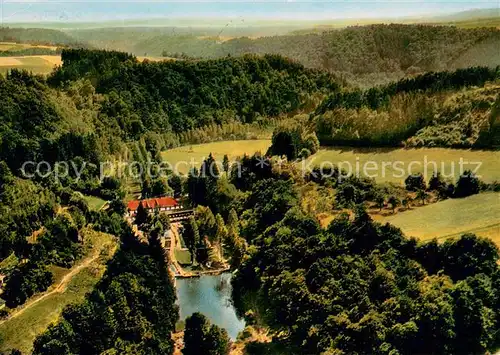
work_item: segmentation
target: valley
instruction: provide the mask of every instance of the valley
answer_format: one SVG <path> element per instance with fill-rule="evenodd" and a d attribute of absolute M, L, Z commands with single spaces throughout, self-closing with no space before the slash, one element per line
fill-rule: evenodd
<path fill-rule="evenodd" d="M 340 19 L 283 20 L 238 18 L 167 19 L 159 15 L 146 26 L 144 10 L 185 4 L 124 4 L 111 10 L 118 19 L 126 9 L 134 9 L 140 17 L 91 23 L 85 22 L 85 12 L 76 24 L 68 20 L 42 21 L 39 28 L 17 25 L 0 27 L 0 328 L 1 354 L 145 354 L 149 355 L 364 354 L 491 354 L 500 350 L 500 71 L 498 14 L 491 8 L 421 17 Z M 95 3 L 91 11 L 110 5 Z M 50 4 L 33 4 L 33 10 Z M 286 6 L 306 6 L 293 2 Z"/>

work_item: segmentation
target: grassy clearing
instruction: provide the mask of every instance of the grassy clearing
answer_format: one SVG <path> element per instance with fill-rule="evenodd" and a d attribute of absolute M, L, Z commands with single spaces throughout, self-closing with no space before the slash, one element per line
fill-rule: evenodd
<path fill-rule="evenodd" d="M 190 265 L 191 263 L 191 253 L 187 250 L 183 250 L 176 248 L 175 250 L 174 248 L 175 257 L 179 264 L 184 265 Z"/>
<path fill-rule="evenodd" d="M 0 272 L 10 270 L 16 267 L 19 262 L 19 260 L 15 254 L 13 252 L 12 254 L 0 262 Z"/>
<path fill-rule="evenodd" d="M 90 209 L 96 211 L 100 210 L 106 203 L 106 201 L 98 197 L 84 195 L 83 197 L 87 202 Z"/>
<path fill-rule="evenodd" d="M 402 149 L 372 148 L 356 148 L 347 147 L 341 148 L 322 149 L 308 159 L 307 164 L 311 161 L 311 166 L 318 166 L 322 164 L 330 163 L 336 166 L 343 162 L 349 162 L 355 174 L 357 162 L 360 166 L 359 170 L 361 175 L 365 176 L 363 167 L 367 168 L 366 173 L 376 175 L 375 180 L 380 183 L 384 182 L 401 183 L 411 173 L 424 172 L 424 162 L 427 161 L 427 180 L 431 177 L 434 171 L 434 165 L 430 162 L 436 162 L 439 171 L 445 176 L 453 176 L 452 181 L 456 180 L 460 174 L 460 161 L 462 157 L 464 164 L 464 169 L 474 169 L 477 164 L 465 164 L 465 162 L 482 162 L 478 173 L 483 181 L 490 182 L 500 179 L 500 152 L 467 150 L 440 148 Z M 343 168 L 348 171 L 348 164 L 344 163 Z M 383 163 L 386 163 L 385 174 L 383 169 Z M 372 166 L 379 167 L 373 170 Z"/>
<path fill-rule="evenodd" d="M 239 140 L 237 141 L 226 141 L 203 144 L 180 147 L 163 152 L 162 156 L 164 160 L 169 162 L 174 168 L 173 170 L 183 174 L 187 174 L 191 167 L 200 167 L 203 159 L 205 159 L 211 152 L 216 160 L 222 162 L 223 157 L 226 153 L 231 160 L 244 155 L 245 153 L 250 155 L 256 152 L 260 152 L 265 153 L 271 144 L 271 140 Z M 178 169 L 174 169 L 177 163 Z"/>
<path fill-rule="evenodd" d="M 15 68 L 16 69 L 26 70 L 32 72 L 36 74 L 46 74 L 51 73 L 55 66 L 61 64 L 60 56 L 58 55 L 54 56 L 44 55 L 38 56 L 32 56 L 10 57 L 0 57 L 0 73 L 5 74 L 10 70 Z"/>
<path fill-rule="evenodd" d="M 4 42 L 3 42 L 0 42 L 0 51 L 18 51 L 31 48 L 45 48 L 55 50 L 58 48 L 56 46 L 38 45 L 31 44 L 27 43 Z"/>
<path fill-rule="evenodd" d="M 397 214 L 383 219 L 382 222 L 388 222 L 402 229 L 407 236 L 413 236 L 423 240 L 428 240 L 433 238 L 444 239 L 450 237 L 454 237 L 468 232 L 493 239 L 496 243 L 500 245 L 500 193 L 484 193 L 461 199 L 451 199 Z"/>
<path fill-rule="evenodd" d="M 19 349 L 23 353 L 30 353 L 35 337 L 46 329 L 49 325 L 57 320 L 64 307 L 69 304 L 82 302 L 86 294 L 90 292 L 103 275 L 107 261 L 112 257 L 117 246 L 116 239 L 110 235 L 89 230 L 84 230 L 84 238 L 88 249 L 87 257 L 91 257 L 98 252 L 100 256 L 85 267 L 80 269 L 65 285 L 60 284 L 62 279 L 78 266 L 77 264 L 73 269 L 69 270 L 63 268 L 51 267 L 51 271 L 55 273 L 56 284 L 49 289 L 50 295 L 31 305 L 27 304 L 19 315 L 9 319 L 0 325 L 0 352 L 6 351 L 13 348 Z M 58 292 L 52 292 L 55 288 Z"/>
<path fill-rule="evenodd" d="M 402 149 L 337 147 L 321 149 L 306 161 L 297 165 L 309 167 L 318 166 L 324 163 L 339 165 L 339 163 L 346 162 L 343 166 L 347 171 L 349 162 L 355 174 L 357 163 L 359 166 L 360 175 L 367 176 L 362 169 L 366 166 L 368 174 L 379 174 L 375 179 L 378 183 L 387 182 L 401 184 L 410 173 L 425 172 L 424 163 L 427 162 L 427 181 L 434 172 L 434 162 L 441 173 L 455 182 L 460 173 L 460 159 L 464 159 L 463 169 L 475 169 L 475 162 L 481 163 L 478 173 L 484 182 L 500 181 L 500 152 L 441 148 Z M 179 147 L 162 153 L 163 158 L 174 166 L 178 163 L 186 161 L 189 165 L 179 163 L 177 172 L 187 173 L 191 166 L 199 167 L 204 158 L 212 153 L 217 161 L 221 160 L 226 153 L 231 160 L 246 153 L 250 155 L 258 151 L 265 153 L 272 141 L 264 139 L 260 140 L 244 140 L 219 142 Z M 371 167 L 378 166 L 377 170 Z M 385 169 L 382 164 L 386 164 Z"/>

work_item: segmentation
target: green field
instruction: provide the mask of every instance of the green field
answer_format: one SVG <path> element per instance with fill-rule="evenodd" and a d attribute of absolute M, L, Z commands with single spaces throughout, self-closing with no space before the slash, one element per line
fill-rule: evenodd
<path fill-rule="evenodd" d="M 306 165 L 316 166 L 332 164 L 338 167 L 340 163 L 348 172 L 348 166 L 352 166 L 352 173 L 359 171 L 361 176 L 365 176 L 364 171 L 374 177 L 377 182 L 385 182 L 402 183 L 410 173 L 424 172 L 424 164 L 427 160 L 427 180 L 431 177 L 434 171 L 434 165 L 430 162 L 435 162 L 438 169 L 446 177 L 450 177 L 453 182 L 460 176 L 460 159 L 463 159 L 465 169 L 474 169 L 476 164 L 465 164 L 465 162 L 480 162 L 481 166 L 477 173 L 484 182 L 500 181 L 500 152 L 491 151 L 467 150 L 439 148 L 401 149 L 336 147 L 329 149 L 322 149 L 307 160 Z"/>
<path fill-rule="evenodd" d="M 174 170 L 182 174 L 188 174 L 190 167 L 199 167 L 204 159 L 211 153 L 217 161 L 222 162 L 223 157 L 226 153 L 230 160 L 243 156 L 245 153 L 250 155 L 256 152 L 260 152 L 265 154 L 271 143 L 270 140 L 241 140 L 237 141 L 226 141 L 203 144 L 180 147 L 163 152 L 162 155 L 163 159 L 171 164 Z"/>
<path fill-rule="evenodd" d="M 9 271 L 16 267 L 19 262 L 19 260 L 16 256 L 15 253 L 12 253 L 12 254 L 0 262 L 0 272 L 2 272 L 5 270 Z"/>
<path fill-rule="evenodd" d="M 483 181 L 487 182 L 500 181 L 500 152 L 473 150 L 438 148 L 402 149 L 336 147 L 321 149 L 306 161 L 298 163 L 299 167 L 310 168 L 317 166 L 341 165 L 346 171 L 351 165 L 353 174 L 358 170 L 361 176 L 365 176 L 364 166 L 369 175 L 375 176 L 377 182 L 403 183 L 404 179 L 411 173 L 424 172 L 424 165 L 427 161 L 427 180 L 434 174 L 434 161 L 438 169 L 454 183 L 460 174 L 460 158 L 464 161 L 463 168 L 472 170 L 476 168 L 476 162 L 481 163 L 478 174 Z M 258 151 L 265 153 L 271 144 L 270 140 L 241 140 L 219 142 L 180 147 L 163 152 L 162 157 L 174 166 L 178 163 L 178 172 L 184 174 L 188 172 L 190 166 L 199 167 L 204 158 L 212 153 L 217 161 L 221 161 L 225 153 L 231 160 L 246 153 L 250 155 Z M 181 163 L 185 161 L 188 165 Z"/>
<path fill-rule="evenodd" d="M 85 195 L 83 197 L 87 202 L 90 209 L 96 211 L 100 210 L 106 203 L 106 201 L 98 197 Z"/>
<path fill-rule="evenodd" d="M 470 232 L 493 239 L 500 246 L 500 193 L 483 193 L 461 199 L 451 199 L 425 206 L 384 218 L 382 221 L 390 223 L 400 228 L 408 236 L 413 236 L 423 240 L 435 238 L 442 239 L 458 236 L 464 233 Z"/>
<path fill-rule="evenodd" d="M 192 261 L 191 260 L 191 253 L 187 250 L 182 250 L 177 248 L 175 249 L 174 250 L 175 256 L 180 265 L 190 265 Z"/>
<path fill-rule="evenodd" d="M 500 28 L 500 18 L 480 18 L 478 19 L 474 19 L 452 22 L 445 22 L 441 24 L 444 25 L 450 25 L 462 28 L 470 28 L 489 27 L 493 27 Z"/>
<path fill-rule="evenodd" d="M 17 69 L 26 70 L 32 72 L 36 74 L 47 74 L 53 71 L 54 67 L 60 63 L 60 56 L 38 55 L 40 56 L 7 57 L 0 57 L 0 73 L 4 74 L 13 69 Z"/>

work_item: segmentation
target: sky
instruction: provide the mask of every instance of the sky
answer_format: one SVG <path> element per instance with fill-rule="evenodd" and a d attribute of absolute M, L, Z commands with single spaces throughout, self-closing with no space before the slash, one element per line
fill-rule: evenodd
<path fill-rule="evenodd" d="M 278 20 L 292 21 L 297 20 L 323 20 L 349 18 L 391 18 L 436 15 L 483 8 L 500 8 L 500 0 L 459 1 L 441 0 L 428 1 L 404 0 L 354 0 L 289 0 L 273 1 L 267 0 L 241 1 L 235 0 L 203 1 L 170 1 L 166 0 L 150 1 L 126 1 L 112 0 L 104 1 L 94 0 L 86 1 L 68 0 L 64 1 L 54 0 L 0 0 L 0 14 L 3 23 L 29 22 L 92 22 L 158 18 L 177 19 L 192 18 L 215 19 L 230 19 L 236 22 L 254 21 L 258 19 L 271 21 Z"/>

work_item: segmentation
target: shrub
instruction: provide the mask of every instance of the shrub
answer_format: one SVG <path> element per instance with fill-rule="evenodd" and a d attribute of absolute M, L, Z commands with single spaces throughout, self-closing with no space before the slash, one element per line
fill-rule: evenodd
<path fill-rule="evenodd" d="M 428 190 L 433 191 L 439 191 L 446 190 L 447 186 L 440 173 L 441 172 L 438 172 L 433 175 L 429 181 Z"/>
<path fill-rule="evenodd" d="M 463 175 L 460 176 L 457 182 L 454 192 L 454 197 L 460 198 L 470 196 L 479 193 L 480 187 L 480 182 L 478 178 L 470 171 L 465 171 Z"/>
<path fill-rule="evenodd" d="M 409 191 L 413 191 L 424 190 L 426 189 L 426 184 L 423 175 L 419 173 L 420 174 L 413 174 L 408 176 L 405 180 L 406 189 Z"/>

